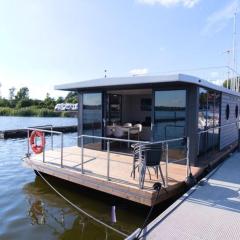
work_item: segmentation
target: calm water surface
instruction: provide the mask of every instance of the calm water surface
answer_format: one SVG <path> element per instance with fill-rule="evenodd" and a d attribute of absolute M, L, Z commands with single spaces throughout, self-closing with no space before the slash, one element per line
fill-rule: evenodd
<path fill-rule="evenodd" d="M 45 125 L 49 125 L 49 124 L 58 126 L 62 126 L 77 125 L 77 118 L 67 118 L 57 117 L 59 118 L 53 117 L 49 118 L 39 117 L 6 117 L 0 116 L 0 130 L 6 130 L 24 128 L 34 126 Z"/>
<path fill-rule="evenodd" d="M 81 214 L 71 207 L 62 199 L 57 195 L 30 169 L 25 168 L 21 159 L 26 152 L 26 139 L 18 139 L 14 140 L 0 140 L 0 238 L 2 240 L 17 239 L 21 240 L 32 239 L 36 240 L 45 239 L 85 239 L 89 240 L 94 239 L 123 239 L 122 237 L 110 231 Z M 111 205 L 116 204 L 117 222 L 113 226 L 127 233 L 131 232 L 141 225 L 144 220 L 147 211 L 143 210 L 139 211 L 129 207 L 127 203 L 114 200 L 107 199 L 103 196 L 97 196 L 90 191 L 85 191 L 67 186 L 62 183 L 50 178 L 49 181 L 53 185 L 62 193 L 73 202 L 96 217 L 111 225 Z M 26 127 L 30 125 L 47 124 L 50 122 L 55 125 L 59 125 L 59 118 L 28 118 L 14 118 L 6 118 L 0 117 L 0 124 L 1 128 L 5 128 L 2 122 L 9 123 L 6 128 Z M 75 134 L 67 134 L 65 137 L 65 145 L 71 146 L 76 144 Z M 66 118 L 61 120 L 61 124 L 65 125 L 77 119 L 70 119 Z M 55 138 L 55 144 L 58 145 L 58 140 Z M 40 119 L 39 123 L 36 119 Z"/>

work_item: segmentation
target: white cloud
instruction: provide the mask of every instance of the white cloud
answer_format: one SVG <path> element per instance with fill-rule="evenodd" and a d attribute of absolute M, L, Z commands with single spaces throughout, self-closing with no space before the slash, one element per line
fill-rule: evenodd
<path fill-rule="evenodd" d="M 208 80 L 214 84 L 221 86 L 223 85 L 224 79 L 227 79 L 223 76 L 226 75 L 222 72 L 217 71 L 213 71 L 211 72 L 210 73 L 208 79 Z"/>
<path fill-rule="evenodd" d="M 235 11 L 239 11 L 239 4 L 238 0 L 233 0 L 235 1 L 231 1 L 231 3 L 227 5 L 223 8 L 219 10 L 214 12 L 207 18 L 207 22 L 205 26 L 202 31 L 203 34 L 207 34 L 211 32 L 215 32 L 216 33 L 221 31 L 226 26 L 229 21 L 229 20 L 233 19 Z"/>
<path fill-rule="evenodd" d="M 161 5 L 165 7 L 171 7 L 179 5 L 181 5 L 187 8 L 191 8 L 197 4 L 200 0 L 136 0 L 139 2 L 145 4 L 153 5 L 157 4 Z"/>
<path fill-rule="evenodd" d="M 144 75 L 148 73 L 148 69 L 146 68 L 141 68 L 137 69 L 133 69 L 129 71 L 129 74 L 134 76 L 137 75 Z"/>

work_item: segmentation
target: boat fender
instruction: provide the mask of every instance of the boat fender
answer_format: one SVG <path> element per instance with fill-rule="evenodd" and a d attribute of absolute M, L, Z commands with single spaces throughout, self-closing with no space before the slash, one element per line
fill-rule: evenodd
<path fill-rule="evenodd" d="M 29 141 L 30 145 L 32 149 L 35 154 L 39 154 L 42 153 L 45 146 L 45 137 L 43 133 L 44 132 L 38 131 L 33 131 L 30 136 Z M 37 144 L 36 141 L 37 138 L 40 138 L 41 141 L 40 144 Z"/>

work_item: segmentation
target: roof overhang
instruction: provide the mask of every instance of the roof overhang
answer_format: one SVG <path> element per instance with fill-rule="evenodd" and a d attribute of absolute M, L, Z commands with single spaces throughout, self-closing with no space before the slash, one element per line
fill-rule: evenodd
<path fill-rule="evenodd" d="M 163 83 L 182 83 L 193 84 L 212 89 L 220 92 L 224 92 L 230 94 L 240 96 L 240 94 L 236 92 L 220 86 L 214 84 L 208 81 L 201 79 L 197 77 L 184 74 L 174 74 L 172 75 L 148 76 L 140 76 L 124 77 L 104 78 L 82 81 L 66 84 L 56 85 L 55 90 L 78 91 L 83 91 L 97 89 L 114 88 L 118 87 L 122 88 L 124 87 L 129 88 L 133 87 L 138 87 Z"/>

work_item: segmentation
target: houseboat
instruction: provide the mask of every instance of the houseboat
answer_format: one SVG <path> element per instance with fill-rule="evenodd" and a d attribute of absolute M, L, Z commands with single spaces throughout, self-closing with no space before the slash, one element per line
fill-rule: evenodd
<path fill-rule="evenodd" d="M 103 78 L 54 86 L 56 90 L 74 91 L 78 92 L 78 134 L 75 147 L 64 147 L 64 135 L 60 132 L 51 132 L 51 134 L 59 134 L 61 139 L 61 146 L 56 149 L 47 146 L 48 139 L 39 154 L 31 154 L 31 147 L 35 146 L 34 135 L 28 146 L 28 156 L 25 160 L 26 164 L 35 170 L 50 175 L 93 189 L 138 203 L 150 206 L 172 197 L 185 189 L 186 179 L 199 177 L 205 169 L 222 158 L 237 146 L 239 134 L 239 115 L 240 93 L 213 84 L 197 77 L 183 74 L 173 74 L 175 75 L 122 77 L 116 78 Z M 160 182 L 163 187 L 157 200 L 157 193 L 153 186 L 155 182 Z M 28 128 L 29 138 L 35 132 L 45 133 L 49 130 Z"/>

